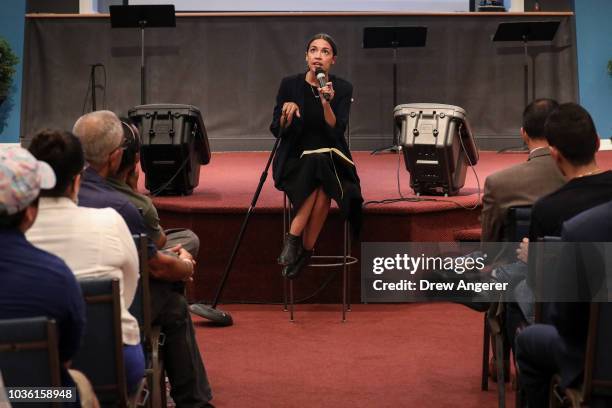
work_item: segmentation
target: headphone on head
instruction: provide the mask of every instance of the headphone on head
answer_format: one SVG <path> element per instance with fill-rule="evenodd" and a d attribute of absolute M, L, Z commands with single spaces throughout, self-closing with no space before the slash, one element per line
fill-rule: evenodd
<path fill-rule="evenodd" d="M 135 164 L 136 159 L 136 155 L 140 152 L 140 140 L 139 136 L 128 119 L 121 118 L 121 123 L 123 130 L 123 142 L 124 149 L 123 156 L 121 161 L 120 168 L 123 169 L 132 165 Z"/>

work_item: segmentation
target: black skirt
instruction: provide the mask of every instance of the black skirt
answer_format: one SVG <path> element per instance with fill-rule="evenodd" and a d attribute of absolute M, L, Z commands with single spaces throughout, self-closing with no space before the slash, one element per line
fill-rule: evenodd
<path fill-rule="evenodd" d="M 304 202 L 317 188 L 321 187 L 328 196 L 335 201 L 339 208 L 343 217 L 349 221 L 353 235 L 358 235 L 361 225 L 363 200 L 358 179 L 355 176 L 355 168 L 332 153 L 314 153 L 305 155 L 300 158 L 289 158 L 285 164 L 283 174 L 279 188 L 286 193 L 296 212 L 300 209 Z"/>

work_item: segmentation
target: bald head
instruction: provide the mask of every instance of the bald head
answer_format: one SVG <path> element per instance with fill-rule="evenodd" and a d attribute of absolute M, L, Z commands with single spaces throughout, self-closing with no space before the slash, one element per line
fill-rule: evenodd
<path fill-rule="evenodd" d="M 73 133 L 80 139 L 86 161 L 95 166 L 103 165 L 108 160 L 108 156 L 121 144 L 123 136 L 123 132 L 121 124 L 117 116 L 111 111 L 102 110 L 89 113 L 82 116 L 75 123 L 73 129 Z"/>

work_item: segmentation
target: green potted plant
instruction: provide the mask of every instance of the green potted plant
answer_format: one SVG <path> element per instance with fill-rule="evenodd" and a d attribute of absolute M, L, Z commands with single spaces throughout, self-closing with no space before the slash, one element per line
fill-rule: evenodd
<path fill-rule="evenodd" d="M 13 76 L 16 72 L 15 67 L 19 61 L 18 57 L 12 51 L 8 42 L 4 39 L 0 37 L 0 104 L 2 104 L 8 95 L 12 82 Z"/>
<path fill-rule="evenodd" d="M 608 72 L 611 76 L 612 74 L 612 60 L 609 60 L 608 62 L 607 69 L 608 67 Z"/>

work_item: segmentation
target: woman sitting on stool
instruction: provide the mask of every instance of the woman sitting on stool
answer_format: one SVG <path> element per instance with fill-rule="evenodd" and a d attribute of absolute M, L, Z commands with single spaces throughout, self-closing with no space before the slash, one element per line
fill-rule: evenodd
<path fill-rule="evenodd" d="M 361 224 L 361 213 L 362 199 L 359 181 L 344 134 L 348 122 L 352 96 L 352 85 L 347 81 L 329 74 L 330 67 L 336 62 L 337 50 L 335 42 L 329 35 L 321 33 L 312 37 L 306 47 L 307 72 L 287 77 L 282 80 L 277 96 L 270 129 L 274 136 L 282 139 L 273 164 L 273 174 L 276 188 L 286 193 L 296 212 L 291 224 L 289 233 L 285 236 L 283 248 L 277 262 L 284 266 L 282 273 L 287 279 L 295 279 L 311 258 L 315 244 L 329 211 L 331 199 L 336 201 L 343 217 L 349 220 L 354 235 L 358 234 Z M 324 83 L 322 88 L 318 78 Z"/>

